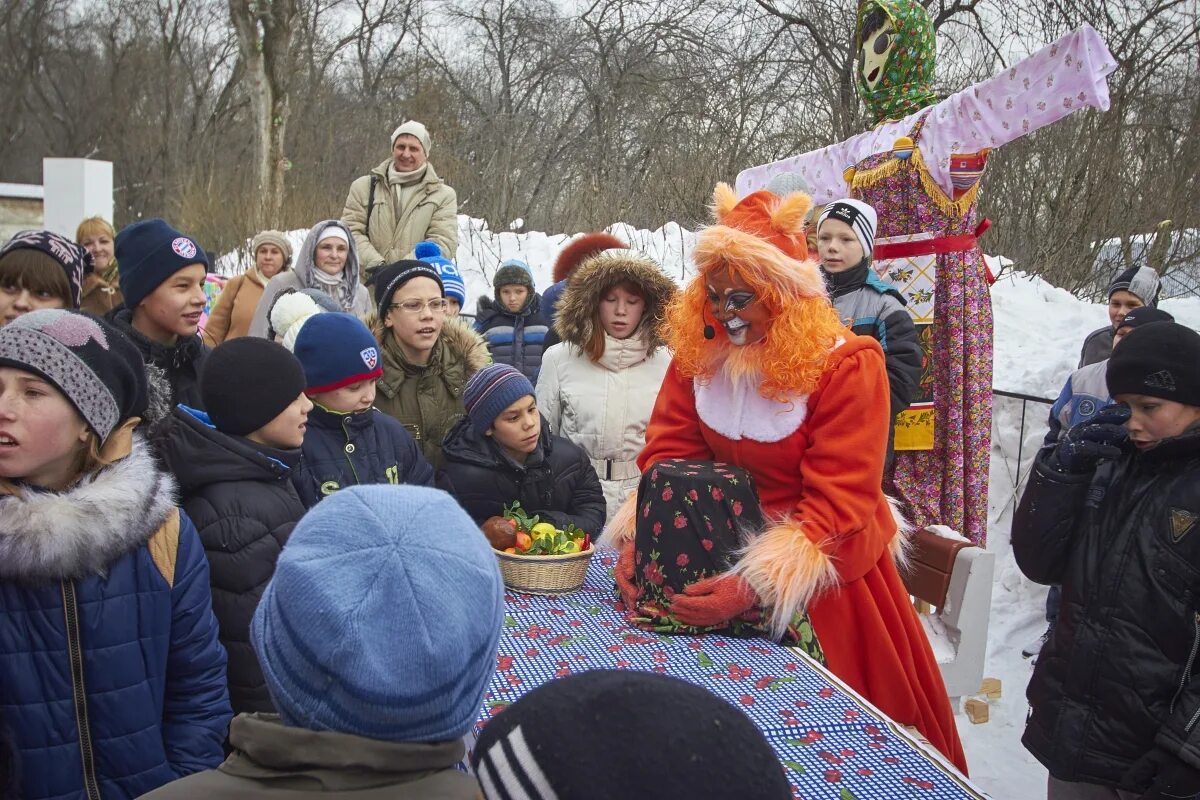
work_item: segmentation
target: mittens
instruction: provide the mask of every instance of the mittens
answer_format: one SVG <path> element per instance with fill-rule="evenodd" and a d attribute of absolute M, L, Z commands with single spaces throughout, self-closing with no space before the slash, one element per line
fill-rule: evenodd
<path fill-rule="evenodd" d="M 756 593 L 744 579 L 729 575 L 720 575 L 694 582 L 685 587 L 683 594 L 677 594 L 671 599 L 670 612 L 673 617 L 684 624 L 702 627 L 719 625 L 739 617 L 753 609 L 758 601 Z"/>
<path fill-rule="evenodd" d="M 1065 435 L 1054 448 L 1048 459 L 1048 464 L 1058 472 L 1073 474 L 1084 474 L 1094 470 L 1099 461 L 1119 457 L 1128 438 L 1128 431 L 1122 426 L 1132 415 L 1127 405 L 1120 404 L 1105 406 L 1090 420 L 1070 428 Z"/>

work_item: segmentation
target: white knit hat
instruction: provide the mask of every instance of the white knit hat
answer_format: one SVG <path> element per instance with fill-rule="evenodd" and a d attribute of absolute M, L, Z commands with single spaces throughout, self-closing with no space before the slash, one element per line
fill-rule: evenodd
<path fill-rule="evenodd" d="M 391 144 L 393 147 L 398 137 L 405 134 L 414 136 L 421 144 L 426 154 L 429 154 L 431 143 L 431 138 L 425 126 L 421 123 L 414 120 L 409 120 L 402 124 L 393 131 L 391 138 Z"/>
<path fill-rule="evenodd" d="M 818 235 L 822 223 L 829 218 L 837 219 L 851 227 L 861 245 L 866 258 L 872 258 L 874 240 L 878 222 L 876 212 L 873 207 L 859 200 L 848 198 L 843 198 L 832 202 L 825 206 L 818 219 L 817 227 Z"/>

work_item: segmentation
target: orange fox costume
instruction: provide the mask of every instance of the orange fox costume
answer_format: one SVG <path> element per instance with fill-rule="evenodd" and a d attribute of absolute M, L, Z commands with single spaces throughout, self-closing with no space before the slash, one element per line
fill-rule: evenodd
<path fill-rule="evenodd" d="M 797 193 L 783 199 L 758 191 L 739 202 L 723 183 L 714 196 L 718 223 L 700 232 L 694 256 L 699 273 L 671 305 L 663 332 L 675 355 L 658 396 L 638 465 L 644 471 L 661 459 L 713 460 L 736 464 L 752 473 L 764 512 L 776 521 L 749 543 L 731 573 L 745 580 L 771 615 L 773 632 L 780 636 L 796 610 L 806 608 L 831 670 L 897 722 L 913 726 L 965 773 L 965 758 L 939 669 L 897 570 L 905 531 L 880 487 L 890 422 L 887 379 L 881 347 L 872 338 L 853 335 L 836 320 L 816 265 L 807 259 L 802 222 L 809 198 Z M 773 313 L 769 331 L 760 343 L 735 348 L 718 326 L 714 340 L 704 339 L 707 275 L 722 267 L 749 286 Z M 610 544 L 620 545 L 633 534 L 634 497 L 605 532 Z"/>

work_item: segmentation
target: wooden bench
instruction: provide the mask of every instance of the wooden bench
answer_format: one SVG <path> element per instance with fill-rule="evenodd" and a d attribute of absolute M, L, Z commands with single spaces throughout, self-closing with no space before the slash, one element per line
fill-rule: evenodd
<path fill-rule="evenodd" d="M 984 673 L 995 555 L 973 544 L 945 526 L 931 526 L 913 534 L 909 573 L 902 576 L 915 603 L 937 660 L 949 695 L 954 698 L 978 693 Z"/>

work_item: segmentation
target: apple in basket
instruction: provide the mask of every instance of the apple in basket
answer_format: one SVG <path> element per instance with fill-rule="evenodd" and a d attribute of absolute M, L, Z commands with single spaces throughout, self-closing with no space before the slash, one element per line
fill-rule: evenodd
<path fill-rule="evenodd" d="M 506 506 L 502 517 L 488 519 L 482 528 L 493 548 L 504 552 L 525 555 L 563 555 L 586 551 L 591 545 L 590 535 L 570 523 L 564 529 L 558 529 L 551 523 L 541 521 L 538 515 L 530 517 L 524 511 L 518 501 Z"/>

